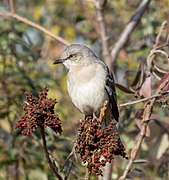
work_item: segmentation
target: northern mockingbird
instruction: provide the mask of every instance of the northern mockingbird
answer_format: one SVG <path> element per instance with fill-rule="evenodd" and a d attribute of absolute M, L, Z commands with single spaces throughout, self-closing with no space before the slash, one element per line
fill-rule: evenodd
<path fill-rule="evenodd" d="M 105 101 L 107 100 L 109 104 L 105 119 L 104 120 L 106 126 L 111 122 L 111 118 L 118 122 L 119 115 L 116 100 L 115 85 L 112 73 L 110 73 L 106 64 L 97 57 L 91 49 L 83 45 L 76 44 L 72 44 L 64 49 L 59 60 L 54 61 L 54 65 L 55 64 L 63 63 L 68 70 L 67 83 L 68 92 L 73 103 L 83 114 L 88 115 L 94 115 L 94 117 L 99 117 L 100 110 L 103 106 Z"/>

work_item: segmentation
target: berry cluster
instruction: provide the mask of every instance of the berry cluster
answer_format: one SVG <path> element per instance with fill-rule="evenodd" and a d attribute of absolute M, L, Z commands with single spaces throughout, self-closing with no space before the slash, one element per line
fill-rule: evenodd
<path fill-rule="evenodd" d="M 78 125 L 79 126 L 78 131 L 78 135 L 76 143 L 76 150 L 80 155 L 84 163 L 87 163 L 87 167 L 89 171 L 89 173 L 95 172 L 97 176 L 102 174 L 102 167 L 106 165 L 107 161 L 109 163 L 114 159 L 115 155 L 121 155 L 122 157 L 127 159 L 125 149 L 119 137 L 119 136 L 118 132 L 113 132 L 113 126 L 115 129 L 113 122 L 108 125 L 107 127 L 103 128 L 101 127 L 101 123 L 96 119 L 91 117 L 87 117 L 85 120 L 81 121 Z"/>
<path fill-rule="evenodd" d="M 32 93 L 30 92 L 26 92 L 25 94 L 27 102 L 26 102 L 21 105 L 22 109 L 26 112 L 22 118 L 16 123 L 15 128 L 21 128 L 22 130 L 22 134 L 24 134 L 26 136 L 33 132 L 36 128 L 44 126 L 45 127 L 47 126 L 57 133 L 62 133 L 62 129 L 61 122 L 59 118 L 59 116 L 54 114 L 54 107 L 57 101 L 50 98 L 49 100 L 47 97 L 47 93 L 49 90 L 50 89 L 46 88 L 41 92 L 39 94 L 39 98 L 34 97 Z"/>

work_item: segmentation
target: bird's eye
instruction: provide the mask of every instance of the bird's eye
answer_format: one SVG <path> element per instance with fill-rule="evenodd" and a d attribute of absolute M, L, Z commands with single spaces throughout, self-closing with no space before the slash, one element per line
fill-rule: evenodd
<path fill-rule="evenodd" d="M 70 54 L 69 57 L 72 58 L 75 56 L 72 54 Z"/>

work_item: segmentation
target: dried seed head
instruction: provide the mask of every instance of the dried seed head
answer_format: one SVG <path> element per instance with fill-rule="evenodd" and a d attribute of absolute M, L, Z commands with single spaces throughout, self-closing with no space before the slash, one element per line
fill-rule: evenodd
<path fill-rule="evenodd" d="M 21 106 L 22 108 L 25 112 L 24 116 L 16 123 L 15 128 L 21 128 L 22 130 L 22 134 L 24 134 L 26 136 L 35 131 L 37 127 L 41 127 L 42 126 L 46 127 L 47 126 L 51 128 L 54 132 L 58 133 L 62 133 L 62 129 L 61 122 L 59 118 L 59 116 L 54 114 L 54 107 L 56 103 L 56 101 L 55 99 L 47 98 L 47 92 L 50 90 L 47 88 L 46 87 L 43 91 L 39 92 L 39 98 L 36 98 L 31 92 L 27 92 L 25 93 L 27 102 L 22 104 Z"/>
<path fill-rule="evenodd" d="M 112 132 L 112 131 L 114 124 L 112 123 L 106 127 L 105 128 L 101 128 L 101 126 L 100 122 L 95 119 L 91 117 L 87 117 L 86 119 L 78 123 L 78 136 L 76 142 L 76 150 L 80 155 L 83 161 L 83 162 L 87 162 L 87 169 L 88 167 L 90 173 L 95 172 L 97 176 L 102 174 L 102 167 L 106 165 L 107 161 L 108 162 L 110 163 L 115 156 L 118 155 L 122 156 L 123 158 L 127 158 L 126 155 L 125 149 L 119 137 L 119 134 L 117 133 Z"/>

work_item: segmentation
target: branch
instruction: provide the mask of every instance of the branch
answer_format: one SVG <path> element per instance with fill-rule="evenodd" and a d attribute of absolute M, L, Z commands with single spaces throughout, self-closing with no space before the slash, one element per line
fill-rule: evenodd
<path fill-rule="evenodd" d="M 11 2 L 10 4 L 10 8 L 11 12 L 0 12 L 0 16 L 3 16 L 4 17 L 16 19 L 30 26 L 35 28 L 40 31 L 52 38 L 62 43 L 62 44 L 67 46 L 71 44 L 70 43 L 61 37 L 57 35 L 56 35 L 48 30 L 42 26 L 25 18 L 17 14 L 13 13 L 14 11 L 12 3 L 12 1 L 9 2 Z"/>
<path fill-rule="evenodd" d="M 161 92 L 158 94 L 153 95 L 149 97 L 144 98 L 139 100 L 134 101 L 122 104 L 121 104 L 117 107 L 123 107 L 136 104 L 139 103 L 147 101 L 151 99 L 159 97 L 163 95 L 169 94 L 169 91 L 164 91 L 166 92 Z"/>
<path fill-rule="evenodd" d="M 141 145 L 145 136 L 149 121 L 153 110 L 153 106 L 156 101 L 156 99 L 160 93 L 162 95 L 163 92 L 160 92 L 164 89 L 163 88 L 168 86 L 169 84 L 169 75 L 164 82 L 162 82 L 156 91 L 156 93 L 154 97 L 149 100 L 145 103 L 144 108 L 142 119 L 142 125 L 140 134 L 131 152 L 131 156 L 129 161 L 122 176 L 118 179 L 121 180 L 125 180 L 130 171 L 135 159 L 137 159 L 136 158 L 141 147 Z M 146 78 L 149 78 L 151 74 L 152 62 L 155 57 L 156 53 L 153 51 L 159 46 L 160 42 L 160 38 L 162 34 L 162 33 L 166 28 L 167 21 L 166 23 L 166 21 L 162 23 L 160 30 L 156 38 L 156 41 L 152 50 L 150 53 L 150 54 L 147 59 L 147 65 Z"/>
<path fill-rule="evenodd" d="M 140 4 L 135 13 L 131 18 L 127 25 L 119 37 L 120 37 L 118 41 L 116 43 L 114 47 L 111 52 L 112 60 L 112 64 L 116 59 L 120 50 L 123 49 L 123 48 L 129 39 L 130 36 L 134 30 L 137 26 L 141 19 L 144 13 L 148 7 L 149 4 L 151 0 L 142 0 Z"/>
<path fill-rule="evenodd" d="M 148 101 L 145 105 L 143 115 L 143 125 L 142 125 L 140 134 L 138 139 L 134 147 L 131 152 L 131 157 L 128 164 L 127 165 L 123 174 L 119 179 L 120 180 L 125 180 L 127 176 L 130 171 L 135 159 L 136 159 L 138 153 L 144 138 L 146 133 L 147 125 L 148 127 L 148 122 L 152 113 L 154 102 L 155 104 L 156 98 L 155 96 L 154 98 Z M 157 90 L 156 93 L 157 96 L 161 91 L 161 90 L 169 84 L 169 76 L 166 80 L 166 81 L 163 82 Z"/>
<path fill-rule="evenodd" d="M 13 13 L 15 12 L 13 2 L 13 0 L 9 0 L 10 12 Z"/>
<path fill-rule="evenodd" d="M 43 142 L 43 146 L 45 153 L 47 159 L 50 167 L 51 169 L 58 179 L 59 180 L 63 180 L 63 179 L 59 173 L 58 172 L 58 168 L 57 168 L 55 163 L 51 160 L 50 155 L 47 148 L 45 136 L 44 127 L 42 126 L 41 125 L 40 130 Z"/>
<path fill-rule="evenodd" d="M 94 0 L 94 2 L 93 0 L 96 11 L 97 20 L 99 24 L 99 28 L 101 40 L 102 48 L 102 52 L 104 59 L 105 62 L 111 71 L 112 68 L 112 61 L 110 51 L 109 52 L 108 38 L 107 34 L 106 29 L 105 19 L 104 18 L 102 5 L 101 5 L 99 0 Z"/>

